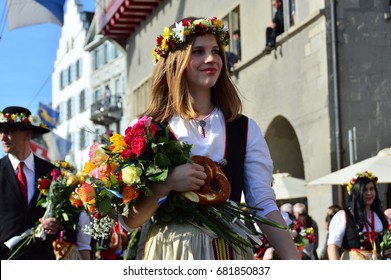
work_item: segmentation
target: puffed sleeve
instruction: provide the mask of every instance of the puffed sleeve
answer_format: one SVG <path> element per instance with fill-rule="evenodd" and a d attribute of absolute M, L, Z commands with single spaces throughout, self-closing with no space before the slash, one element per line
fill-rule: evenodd
<path fill-rule="evenodd" d="M 246 202 L 249 205 L 261 208 L 264 210 L 257 213 L 261 216 L 264 216 L 273 211 L 278 209 L 276 202 L 276 197 L 273 189 L 272 188 L 272 180 L 273 164 L 268 147 L 260 128 L 255 122 L 255 121 L 249 118 L 247 143 L 247 147 L 245 159 L 245 163 L 244 194 Z"/>
<path fill-rule="evenodd" d="M 328 245 L 332 244 L 337 246 L 340 247 L 342 246 L 343 238 L 345 234 L 347 221 L 346 220 L 346 215 L 344 210 L 339 210 L 333 217 L 329 225 L 329 236 L 327 242 Z"/>

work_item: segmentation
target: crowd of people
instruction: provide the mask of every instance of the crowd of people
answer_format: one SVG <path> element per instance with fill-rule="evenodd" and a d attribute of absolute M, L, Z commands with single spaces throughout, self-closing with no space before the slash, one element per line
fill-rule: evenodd
<path fill-rule="evenodd" d="M 286 230 L 264 223 L 255 223 L 257 231 L 266 238 L 270 247 L 270 256 L 264 255 L 263 259 L 278 257 L 284 260 L 353 259 L 353 254 L 373 258 L 378 257 L 375 244 L 389 224 L 381 208 L 377 190 L 376 177 L 368 173 L 355 177 L 349 185 L 350 200 L 346 208 L 330 207 L 326 217 L 326 226 L 328 230 L 327 249 L 318 258 L 319 226 L 309 214 L 305 204 L 299 203 L 278 209 L 272 185 L 273 164 L 267 144 L 260 128 L 254 120 L 242 114 L 242 105 L 238 90 L 229 75 L 224 49 L 228 42 L 227 29 L 218 18 L 199 18 L 187 17 L 173 24 L 157 42 L 154 51 L 156 66 L 152 77 L 151 102 L 140 117 L 149 116 L 163 131 L 168 125 L 170 137 L 192 145 L 190 154 L 208 157 L 220 167 L 231 187 L 230 200 L 239 204 L 243 191 L 246 204 L 252 209 L 256 209 L 254 215 L 267 219 L 274 223 L 294 230 Z M 52 164 L 35 156 L 31 150 L 29 142 L 34 136 L 50 132 L 26 108 L 14 106 L 2 109 L 0 120 L 0 135 L 5 156 L 0 160 L 0 247 L 1 259 L 9 258 L 25 233 L 39 220 L 47 235 L 45 239 L 37 239 L 19 250 L 13 259 L 56 259 L 52 246 L 54 241 L 61 237 L 76 245 L 80 253 L 80 259 L 95 259 L 92 238 L 80 230 L 86 215 L 80 215 L 80 224 L 76 229 L 67 231 L 64 236 L 59 221 L 52 217 L 44 217 L 44 208 L 36 206 L 40 194 L 35 185 L 36 179 L 50 173 L 55 168 Z M 178 165 L 169 172 L 166 180 L 162 182 L 152 182 L 147 186 L 152 192 L 148 195 L 141 195 L 129 207 L 127 216 L 119 216 L 110 239 L 98 243 L 101 249 L 100 257 L 104 259 L 119 259 L 118 254 L 108 254 L 107 249 L 119 250 L 119 237 L 127 239 L 128 233 L 139 231 L 136 258 L 148 260 L 196 259 L 201 260 L 230 259 L 254 259 L 254 247 L 239 248 L 225 242 L 205 225 L 175 221 L 164 223 L 152 223 L 171 193 L 186 193 L 201 190 L 205 184 L 209 171 L 201 164 L 193 162 Z M 294 241 L 305 231 L 308 242 L 300 242 L 300 250 Z M 381 253 L 386 257 L 390 257 L 389 250 Z M 240 58 L 240 43 L 238 49 Z"/>

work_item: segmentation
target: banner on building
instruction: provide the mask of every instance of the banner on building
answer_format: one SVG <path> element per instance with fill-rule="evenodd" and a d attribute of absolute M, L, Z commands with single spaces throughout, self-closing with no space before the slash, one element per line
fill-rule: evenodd
<path fill-rule="evenodd" d="M 8 24 L 9 30 L 11 30 L 22 27 L 38 24 L 49 23 L 53 23 L 62 26 L 63 24 L 64 10 L 64 6 L 65 0 L 8 0 Z"/>
<path fill-rule="evenodd" d="M 39 106 L 38 115 L 42 121 L 49 129 L 53 129 L 56 127 L 59 117 L 59 112 L 46 105 L 42 103 L 39 103 Z"/>

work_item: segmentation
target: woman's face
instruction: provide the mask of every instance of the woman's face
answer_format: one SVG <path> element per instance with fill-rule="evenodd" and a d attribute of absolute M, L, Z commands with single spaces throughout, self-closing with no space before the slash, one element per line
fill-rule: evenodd
<path fill-rule="evenodd" d="M 374 202 L 376 193 L 374 183 L 372 182 L 368 182 L 370 183 L 366 184 L 365 189 L 363 195 L 364 204 L 365 206 L 369 206 Z"/>
<path fill-rule="evenodd" d="M 202 90 L 209 89 L 214 86 L 220 74 L 223 64 L 222 59 L 219 53 L 220 51 L 214 35 L 208 34 L 204 36 L 198 36 L 195 40 L 193 45 L 192 50 L 190 61 L 186 69 L 186 76 L 190 92 Z"/>

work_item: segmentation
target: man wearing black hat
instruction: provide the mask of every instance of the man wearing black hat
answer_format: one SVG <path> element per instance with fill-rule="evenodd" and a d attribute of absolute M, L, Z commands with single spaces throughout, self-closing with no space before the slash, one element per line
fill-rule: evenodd
<path fill-rule="evenodd" d="M 33 136 L 50 132 L 41 122 L 39 117 L 31 115 L 31 113 L 28 109 L 21 107 L 14 106 L 5 108 L 0 114 L 0 137 L 3 149 L 7 155 L 0 159 L 0 259 L 7 259 L 20 244 L 16 240 L 20 241 L 20 236 L 27 230 L 35 226 L 36 222 L 44 216 L 45 208 L 36 206 L 37 201 L 40 193 L 35 184 L 38 178 L 48 175 L 53 170 L 54 165 L 34 155 L 30 146 L 30 141 Z M 60 225 L 56 219 L 52 218 L 40 220 L 47 236 L 46 240 L 37 239 L 29 244 L 22 247 L 12 259 L 45 259 L 55 259 L 52 243 L 54 236 L 56 235 Z"/>

